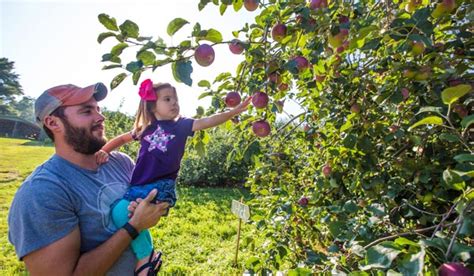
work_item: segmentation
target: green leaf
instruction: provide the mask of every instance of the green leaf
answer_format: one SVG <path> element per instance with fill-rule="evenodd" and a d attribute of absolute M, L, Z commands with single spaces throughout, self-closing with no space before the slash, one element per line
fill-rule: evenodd
<path fill-rule="evenodd" d="M 119 30 L 117 26 L 117 24 L 115 18 L 113 18 L 106 14 L 102 13 L 103 14 L 99 14 L 98 18 L 100 23 L 109 30 L 116 31 L 118 31 Z"/>
<path fill-rule="evenodd" d="M 115 56 L 119 56 L 123 51 L 123 50 L 129 46 L 127 43 L 120 43 L 116 45 L 111 49 L 111 54 Z"/>
<path fill-rule="evenodd" d="M 403 237 L 400 237 L 394 240 L 394 242 L 395 244 L 403 246 L 403 245 L 407 245 L 417 247 L 419 247 L 419 244 L 408 239 Z"/>
<path fill-rule="evenodd" d="M 243 1 L 241 0 L 236 0 L 238 1 L 233 1 L 233 8 L 235 12 L 237 12 L 241 9 L 243 5 Z"/>
<path fill-rule="evenodd" d="M 455 156 L 454 159 L 459 163 L 470 162 L 474 162 L 474 154 L 464 153 L 466 154 L 460 154 Z"/>
<path fill-rule="evenodd" d="M 443 109 L 440 107 L 428 106 L 427 106 L 420 108 L 420 110 L 414 115 L 416 115 L 427 112 L 432 112 L 437 113 L 441 115 L 441 113 Z"/>
<path fill-rule="evenodd" d="M 102 41 L 109 37 L 115 36 L 115 33 L 111 32 L 103 32 L 105 33 L 101 33 L 98 37 L 97 40 L 99 44 L 103 42 Z"/>
<path fill-rule="evenodd" d="M 137 72 L 143 67 L 143 63 L 140 61 L 135 61 L 128 63 L 126 66 L 126 70 L 132 73 L 136 73 Z"/>
<path fill-rule="evenodd" d="M 200 0 L 200 3 L 198 5 L 198 10 L 201 11 L 207 4 L 211 2 L 211 0 Z"/>
<path fill-rule="evenodd" d="M 453 134 L 445 133 L 441 133 L 443 134 L 440 134 L 439 138 L 444 141 L 453 142 L 458 142 L 459 140 L 458 136 L 457 136 Z"/>
<path fill-rule="evenodd" d="M 188 21 L 182 18 L 176 18 L 171 21 L 170 22 L 167 27 L 167 32 L 169 36 L 171 36 L 173 35 L 180 29 L 185 25 L 189 23 Z"/>
<path fill-rule="evenodd" d="M 468 236 L 472 236 L 474 233 L 474 216 L 472 215 L 468 215 L 464 217 L 464 220 L 461 228 L 459 234 L 461 235 Z"/>
<path fill-rule="evenodd" d="M 466 94 L 471 91 L 471 85 L 466 84 L 463 84 L 447 88 L 442 91 L 441 96 L 443 103 L 450 105 Z"/>
<path fill-rule="evenodd" d="M 205 92 L 199 95 L 201 96 L 198 97 L 198 101 L 199 100 L 206 97 L 214 95 L 213 94 L 213 92 Z"/>
<path fill-rule="evenodd" d="M 127 20 L 122 24 L 121 24 L 119 28 L 120 28 L 121 32 L 124 37 L 137 38 L 139 37 L 139 28 L 137 24 L 129 20 Z"/>
<path fill-rule="evenodd" d="M 204 115 L 204 108 L 202 106 L 198 106 L 198 108 L 196 109 L 196 113 L 199 117 L 200 116 Z"/>
<path fill-rule="evenodd" d="M 404 275 L 421 275 L 423 274 L 423 270 L 425 255 L 425 251 L 423 247 L 421 247 L 421 249 L 418 253 L 405 256 L 401 262 L 398 266 L 398 267 L 400 271 Z"/>
<path fill-rule="evenodd" d="M 408 130 L 409 131 L 416 127 L 420 126 L 421 125 L 431 124 L 436 125 L 442 125 L 443 123 L 443 121 L 441 117 L 435 116 L 431 116 L 424 118 L 421 120 L 412 125 Z"/>
<path fill-rule="evenodd" d="M 383 242 L 382 244 L 376 245 L 372 247 L 367 250 L 366 261 L 367 259 L 367 265 L 361 267 L 362 270 L 368 270 L 374 268 L 386 269 L 390 267 L 393 261 L 401 252 L 399 247 L 392 242 Z"/>
<path fill-rule="evenodd" d="M 125 73 L 120 73 L 119 75 L 115 76 L 111 82 L 110 86 L 111 90 L 112 90 L 118 86 L 127 76 L 127 74 Z"/>
<path fill-rule="evenodd" d="M 140 78 L 142 71 L 140 71 L 142 70 L 138 71 L 134 73 L 133 72 L 132 80 L 134 85 L 138 85 L 137 84 Z"/>
<path fill-rule="evenodd" d="M 102 68 L 102 70 L 106 70 L 115 68 L 119 68 L 123 66 L 120 64 L 113 64 L 111 65 L 107 65 Z"/>
<path fill-rule="evenodd" d="M 104 54 L 102 57 L 102 60 L 103 62 L 108 61 L 116 63 L 121 63 L 121 59 L 117 56 L 113 55 L 109 53 L 108 54 Z"/>
<path fill-rule="evenodd" d="M 464 118 L 463 119 L 461 122 L 461 126 L 466 129 L 471 125 L 474 123 L 474 114 L 470 115 Z"/>
<path fill-rule="evenodd" d="M 191 61 L 187 60 L 188 61 L 178 61 L 172 64 L 172 69 L 173 75 L 176 81 L 184 83 L 189 86 L 192 86 L 191 72 L 192 74 L 193 70 L 193 69 Z"/>
<path fill-rule="evenodd" d="M 334 238 L 337 238 L 344 230 L 345 223 L 341 221 L 333 221 L 328 224 L 328 227 L 330 232 Z"/>
<path fill-rule="evenodd" d="M 449 188 L 460 191 L 464 189 L 465 187 L 465 183 L 462 178 L 460 174 L 456 171 L 448 169 L 446 169 L 443 173 L 443 179 Z"/>
<path fill-rule="evenodd" d="M 210 88 L 211 85 L 209 81 L 205 80 L 200 80 L 202 81 L 199 81 L 198 85 L 199 87 L 203 87 Z"/>
<path fill-rule="evenodd" d="M 201 32 L 199 38 L 198 36 L 197 41 L 205 40 L 210 41 L 215 43 L 219 43 L 223 40 L 222 36 L 220 32 L 214 29 L 209 29 L 209 30 Z"/>
<path fill-rule="evenodd" d="M 307 268 L 295 268 L 297 269 L 293 269 L 289 270 L 287 275 L 290 276 L 306 276 L 313 275 L 312 270 Z"/>
<path fill-rule="evenodd" d="M 156 57 L 154 53 L 150 51 L 142 51 L 137 55 L 137 59 L 138 59 L 146 66 L 150 65 L 154 65 Z"/>
<path fill-rule="evenodd" d="M 221 16 L 224 15 L 225 12 L 228 6 L 227 4 L 221 4 L 219 8 L 219 11 Z"/>

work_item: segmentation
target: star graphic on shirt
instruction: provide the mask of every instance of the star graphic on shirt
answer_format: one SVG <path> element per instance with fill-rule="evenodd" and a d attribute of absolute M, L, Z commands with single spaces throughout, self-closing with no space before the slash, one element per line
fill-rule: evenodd
<path fill-rule="evenodd" d="M 156 130 L 151 134 L 147 135 L 144 137 L 145 141 L 149 142 L 150 144 L 148 148 L 149 152 L 156 148 L 163 152 L 167 152 L 167 145 L 169 141 L 175 137 L 175 135 L 165 133 L 165 131 L 158 125 Z"/>

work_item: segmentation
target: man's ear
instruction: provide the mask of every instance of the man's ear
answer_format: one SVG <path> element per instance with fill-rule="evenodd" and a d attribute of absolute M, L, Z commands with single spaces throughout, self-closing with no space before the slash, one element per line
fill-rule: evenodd
<path fill-rule="evenodd" d="M 44 123 L 44 125 L 54 133 L 57 133 L 61 131 L 63 125 L 59 117 L 51 116 L 46 116 L 43 123 Z"/>

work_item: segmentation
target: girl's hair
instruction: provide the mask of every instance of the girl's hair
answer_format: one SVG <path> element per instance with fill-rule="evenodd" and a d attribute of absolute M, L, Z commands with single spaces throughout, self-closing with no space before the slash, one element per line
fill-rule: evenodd
<path fill-rule="evenodd" d="M 134 130 L 136 137 L 140 137 L 145 129 L 150 125 L 152 121 L 156 119 L 154 115 L 154 110 L 156 106 L 156 101 L 146 101 L 141 98 L 137 112 L 136 117 L 134 124 Z M 153 85 L 153 89 L 157 95 L 157 99 L 159 96 L 159 91 L 166 88 L 172 88 L 176 95 L 176 89 L 171 84 L 167 83 L 158 83 Z"/>

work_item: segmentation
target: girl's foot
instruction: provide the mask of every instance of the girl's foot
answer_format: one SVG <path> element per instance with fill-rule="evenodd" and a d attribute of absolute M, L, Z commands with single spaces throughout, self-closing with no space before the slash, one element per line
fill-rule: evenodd
<path fill-rule="evenodd" d="M 152 251 L 148 259 L 145 258 L 138 261 L 137 264 L 135 271 L 135 275 L 138 276 L 155 276 L 160 269 L 162 264 L 161 256 L 163 254 L 160 252 L 156 253 Z"/>

